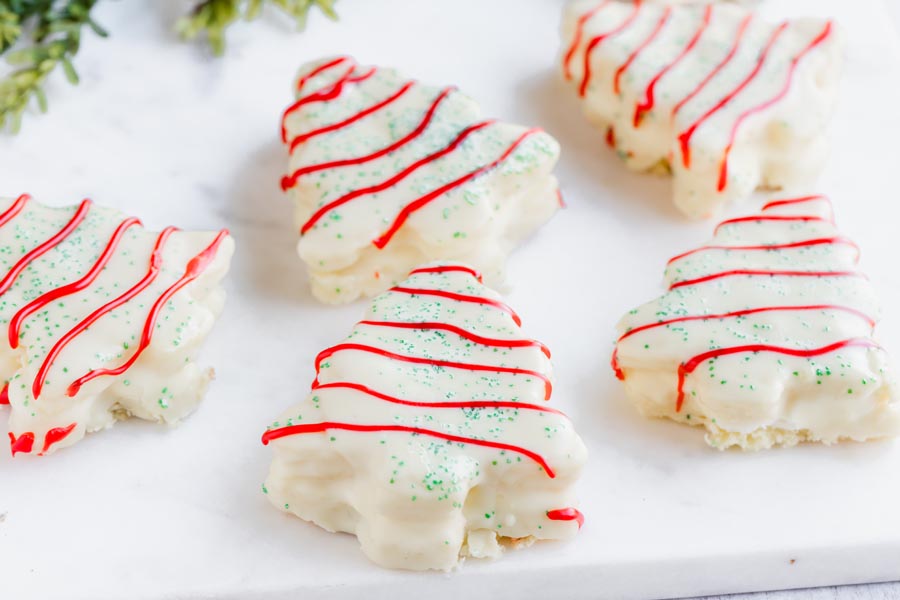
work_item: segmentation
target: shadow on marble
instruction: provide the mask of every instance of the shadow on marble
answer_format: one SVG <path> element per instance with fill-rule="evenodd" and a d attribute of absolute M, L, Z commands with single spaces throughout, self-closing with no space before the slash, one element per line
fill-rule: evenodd
<path fill-rule="evenodd" d="M 606 145 L 603 133 L 590 124 L 583 115 L 578 101 L 569 87 L 555 71 L 546 70 L 523 81 L 516 91 L 522 100 L 524 115 L 528 123 L 541 126 L 558 140 L 565 140 L 557 170 L 564 197 L 568 203 L 573 199 L 566 196 L 566 190 L 579 187 L 566 182 L 582 180 L 604 192 L 586 200 L 590 202 L 602 202 L 604 209 L 622 219 L 645 219 L 686 222 L 671 202 L 671 185 L 668 177 L 631 172 Z"/>
<path fill-rule="evenodd" d="M 293 222 L 291 201 L 278 186 L 286 162 L 285 153 L 278 141 L 274 140 L 250 153 L 245 164 L 233 175 L 221 215 L 229 225 L 238 243 L 233 277 L 241 281 L 241 293 L 251 297 L 264 297 L 268 300 L 275 299 L 307 306 L 322 306 L 311 294 L 306 271 L 296 252 L 297 233 Z"/>
<path fill-rule="evenodd" d="M 165 0 L 150 3 L 157 17 L 158 24 L 161 29 L 165 30 L 168 41 L 180 41 L 180 37 L 176 30 L 176 22 L 182 17 L 188 14 L 191 9 L 191 4 L 183 1 L 185 0 Z"/>

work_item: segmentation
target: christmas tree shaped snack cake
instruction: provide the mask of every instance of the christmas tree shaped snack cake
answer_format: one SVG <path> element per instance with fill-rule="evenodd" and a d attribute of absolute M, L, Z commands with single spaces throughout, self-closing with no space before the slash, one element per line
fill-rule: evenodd
<path fill-rule="evenodd" d="M 517 244 L 550 218 L 561 202 L 553 170 L 560 151 L 555 140 L 542 131 L 483 117 L 477 103 L 451 86 L 438 88 L 407 79 L 394 70 L 360 65 L 347 56 L 320 60 L 302 66 L 295 87 L 296 101 L 284 111 L 282 137 L 290 153 L 289 171 L 281 185 L 292 194 L 300 237 L 297 251 L 308 267 L 313 293 L 323 302 L 340 303 L 380 293 L 404 278 L 410 269 L 430 260 L 461 260 L 482 271 L 492 285 L 502 283 L 505 258 Z"/>
<path fill-rule="evenodd" d="M 900 398 L 888 367 L 888 356 L 871 336 L 880 312 L 870 281 L 857 269 L 858 247 L 836 230 L 829 200 L 821 195 L 771 201 L 757 214 L 721 222 L 709 244 L 671 258 L 666 269 L 667 294 L 630 312 L 621 321 L 613 366 L 635 406 L 646 416 L 667 418 L 708 429 L 707 440 L 712 446 L 754 449 L 812 441 L 832 443 L 847 439 L 860 441 L 896 435 L 900 429 Z"/>
<path fill-rule="evenodd" d="M 275 506 L 327 529 L 356 534 L 366 556 L 385 567 L 421 570 L 454 568 L 462 557 L 497 557 L 505 546 L 519 546 L 538 539 L 566 539 L 575 535 L 584 519 L 574 505 L 574 489 L 587 453 L 570 420 L 548 402 L 552 392 L 550 352 L 542 343 L 522 337 L 519 317 L 481 279 L 475 269 L 455 263 L 434 263 L 414 270 L 406 281 L 375 298 L 365 316 L 343 342 L 320 353 L 316 360 L 316 379 L 307 398 L 287 411 L 264 433 L 263 442 L 274 447 L 274 459 L 264 489 Z"/>
<path fill-rule="evenodd" d="M 0 375 L 4 382 L 0 402 L 9 405 L 9 437 L 13 454 L 46 454 L 81 440 L 86 433 L 110 427 L 116 420 L 131 416 L 162 422 L 175 422 L 191 412 L 201 400 L 212 373 L 195 365 L 194 357 L 222 308 L 225 295 L 219 284 L 227 271 L 234 244 L 226 232 L 182 232 L 170 226 L 159 233 L 146 232 L 139 221 L 85 200 L 80 205 L 54 209 L 23 196 L 0 201 L 0 323 L 4 326 L 0 352 Z"/>
<path fill-rule="evenodd" d="M 563 75 L 581 99 L 586 117 L 605 132 L 606 141 L 632 170 L 663 170 L 672 172 L 675 205 L 690 217 L 707 217 L 724 203 L 745 197 L 758 187 L 774 189 L 806 183 L 820 171 L 827 149 L 824 131 L 835 100 L 842 50 L 839 32 L 831 21 L 804 18 L 771 24 L 746 7 L 731 3 L 700 3 L 622 2 L 611 0 L 584 0 L 570 3 L 565 10 L 561 67 Z"/>

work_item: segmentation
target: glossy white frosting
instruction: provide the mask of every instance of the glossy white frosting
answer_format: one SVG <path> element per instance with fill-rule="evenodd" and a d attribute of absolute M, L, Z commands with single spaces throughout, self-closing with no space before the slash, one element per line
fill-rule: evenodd
<path fill-rule="evenodd" d="M 407 271 L 424 262 L 440 259 L 465 261 L 482 271 L 492 284 L 502 284 L 505 258 L 520 241 L 549 219 L 559 206 L 557 181 L 551 172 L 558 159 L 559 147 L 553 138 L 539 130 L 527 135 L 508 157 L 502 157 L 528 129 L 498 120 L 465 136 L 462 143 L 432 160 L 425 158 L 446 149 L 467 128 L 485 121 L 476 102 L 455 89 L 434 87 L 406 79 L 393 70 L 358 65 L 352 58 L 321 59 L 301 67 L 295 88 L 300 105 L 286 111 L 283 136 L 291 152 L 288 173 L 282 185 L 293 192 L 296 226 L 301 229 L 320 208 L 353 192 L 360 194 L 354 199 L 325 213 L 301 236 L 297 251 L 308 266 L 313 292 L 323 302 L 340 303 L 380 293 L 406 276 Z M 384 235 L 406 207 L 429 195 L 435 196 L 406 218 L 382 249 L 372 242 Z M 497 165 L 456 186 L 453 182 L 500 160 Z M 352 161 L 297 175 L 298 170 L 346 160 Z M 374 107 L 378 107 L 350 124 L 328 129 Z M 293 140 L 327 128 L 297 143 Z M 389 147 L 387 154 L 368 157 Z"/>
<path fill-rule="evenodd" d="M 23 257 L 62 230 L 73 219 L 78 207 L 53 208 L 28 199 L 21 211 L 0 227 L 0 278 L 7 276 L 16 263 L 27 265 L 0 296 L 0 378 L 8 383 L 9 429 L 15 453 L 46 453 L 76 443 L 87 433 L 108 427 L 118 419 L 133 416 L 160 422 L 175 422 L 196 408 L 213 373 L 195 364 L 194 357 L 221 310 L 225 295 L 219 284 L 228 268 L 234 242 L 226 235 L 214 249 L 215 254 L 194 279 L 176 291 L 161 307 L 147 347 L 141 348 L 142 333 L 155 301 L 185 275 L 190 261 L 214 244 L 216 232 L 173 232 L 163 244 L 156 262 L 159 270 L 152 282 L 132 298 L 99 315 L 99 319 L 65 343 L 50 365 L 38 397 L 34 396 L 34 383 L 52 348 L 91 314 L 120 296 L 147 276 L 158 234 L 145 231 L 139 224 L 125 228 L 107 263 L 87 287 L 51 301 L 24 320 L 16 349 L 9 342 L 10 321 L 19 310 L 42 295 L 84 278 L 98 261 L 125 216 L 113 209 L 90 205 L 81 223 L 43 254 L 23 263 Z M 132 366 L 120 374 L 104 374 L 88 380 L 70 397 L 70 385 L 81 377 L 97 370 L 116 368 L 138 355 Z M 0 200 L 0 214 L 12 208 L 15 200 Z M 69 428 L 62 439 L 53 441 L 55 435 Z"/>
<path fill-rule="evenodd" d="M 756 187 L 777 188 L 805 184 L 819 172 L 827 151 L 825 131 L 836 93 L 842 55 L 840 33 L 833 24 L 819 19 L 798 19 L 779 24 L 767 22 L 741 5 L 726 3 L 680 4 L 579 0 L 566 6 L 562 34 L 562 72 L 582 98 L 586 117 L 606 132 L 617 153 L 630 168 L 641 171 L 664 169 L 672 172 L 675 205 L 691 218 L 710 216 L 724 203 L 748 196 Z M 686 166 L 679 138 L 696 126 L 689 138 L 690 161 Z M 634 125 L 637 106 L 646 105 L 652 91 L 653 102 Z M 721 167 L 727 152 L 725 186 L 720 190 Z M 591 73 L 584 88 L 586 53 Z M 774 38 L 771 48 L 760 63 L 765 47 Z M 732 129 L 736 132 L 733 147 L 728 149 Z"/>
<path fill-rule="evenodd" d="M 504 450 L 403 431 L 348 431 L 334 428 L 273 438 L 274 459 L 264 489 L 273 505 L 329 530 L 356 534 L 366 556 L 384 567 L 412 569 L 452 569 L 463 556 L 496 557 L 504 545 L 520 545 L 535 539 L 561 539 L 573 536 L 579 527 L 574 520 L 550 520 L 548 511 L 574 507 L 574 487 L 587 453 L 570 420 L 547 404 L 552 364 L 539 345 L 504 347 L 472 340 L 472 336 L 504 340 L 525 340 L 510 313 L 494 305 L 430 295 L 389 291 L 375 298 L 362 321 L 342 343 L 359 344 L 419 361 L 402 360 L 339 345 L 321 355 L 317 385 L 303 401 L 284 412 L 266 434 L 322 423 L 345 423 L 368 426 L 405 426 L 520 447 L 541 456 L 552 471 L 552 476 L 534 459 L 518 451 Z M 402 288 L 444 291 L 499 302 L 501 297 L 466 271 L 415 274 L 401 284 Z M 508 401 L 523 407 L 449 407 L 443 402 Z M 432 360 L 485 366 L 486 370 L 432 364 Z M 368 324 L 364 321 L 420 324 L 416 329 Z M 435 406 L 408 406 L 373 394 L 386 395 L 398 400 L 431 403 Z M 494 368 L 526 369 L 535 373 L 494 372 Z M 460 327 L 468 337 L 438 326 Z M 345 385 L 364 386 L 370 394 Z"/>
<path fill-rule="evenodd" d="M 644 415 L 666 417 L 708 429 L 707 442 L 721 448 L 733 445 L 755 449 L 807 441 L 836 442 L 843 439 L 862 440 L 896 435 L 900 430 L 900 397 L 888 366 L 887 354 L 871 338 L 880 309 L 870 282 L 857 270 L 857 248 L 836 230 L 828 199 L 818 196 L 802 202 L 773 205 L 759 213 L 760 218 L 722 223 L 708 246 L 729 247 L 796 244 L 816 239 L 828 242 L 777 249 L 724 249 L 707 247 L 673 260 L 666 270 L 666 280 L 673 290 L 627 314 L 620 322 L 617 358 L 628 396 Z M 711 350 L 760 345 L 799 350 L 823 348 L 853 339 L 860 343 L 807 357 L 769 351 L 742 351 L 700 362 L 684 379 L 684 405 L 677 411 L 678 367 Z M 683 283 L 734 270 L 836 273 L 840 275 L 794 276 L 779 274 L 732 274 L 689 285 Z M 673 322 L 628 334 L 640 326 L 690 317 L 759 310 L 748 314 Z"/>

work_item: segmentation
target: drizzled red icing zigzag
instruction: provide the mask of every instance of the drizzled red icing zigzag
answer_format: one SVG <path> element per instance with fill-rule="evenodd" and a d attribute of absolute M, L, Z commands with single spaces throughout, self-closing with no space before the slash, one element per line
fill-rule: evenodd
<path fill-rule="evenodd" d="M 138 346 L 127 360 L 116 368 L 97 369 L 76 378 L 67 388 L 67 395 L 71 397 L 76 395 L 83 384 L 98 377 L 119 375 L 127 371 L 137 360 L 150 343 L 160 311 L 172 296 L 202 273 L 214 259 L 222 241 L 229 233 L 223 229 L 207 247 L 188 262 L 184 274 L 165 290 L 155 301 L 146 317 Z M 76 280 L 46 291 L 18 310 L 9 321 L 7 332 L 8 342 L 11 348 L 19 347 L 21 331 L 27 319 L 49 304 L 89 288 L 114 256 L 123 236 L 130 227 L 141 226 L 141 222 L 131 216 L 121 221 L 113 232 L 100 255 L 85 275 Z M 68 344 L 94 323 L 114 309 L 127 303 L 152 283 L 162 267 L 162 251 L 167 238 L 177 229 L 169 227 L 160 233 L 151 255 L 147 273 L 139 282 L 111 301 L 98 308 L 63 334 L 44 358 L 32 383 L 32 393 L 35 401 L 39 401 L 46 377 L 54 361 Z M 71 218 L 58 232 L 25 253 L 0 280 L 0 297 L 11 288 L 19 276 L 33 261 L 54 248 L 70 236 L 86 218 L 92 206 L 91 200 L 84 200 Z M 35 433 L 25 432 L 17 436 L 9 432 L 12 454 L 31 452 L 35 441 Z M 25 208 L 30 199 L 29 195 L 21 195 L 0 217 L 0 228 L 10 225 Z M 45 436 L 41 452 L 45 452 L 54 444 L 65 438 L 78 424 L 72 423 L 64 427 L 51 429 Z M 9 403 L 8 382 L 0 395 L 0 403 Z"/>
<path fill-rule="evenodd" d="M 678 367 L 676 411 L 680 411 L 684 402 L 686 378 L 701 364 L 722 356 L 745 353 L 770 353 L 808 358 L 830 354 L 849 347 L 879 348 L 876 343 L 866 338 L 847 338 L 814 348 L 796 348 L 766 344 L 750 344 L 718 347 L 689 358 Z M 755 306 L 720 314 L 688 315 L 655 321 L 630 328 L 618 338 L 619 342 L 647 331 L 680 323 L 703 321 L 720 321 L 743 318 L 755 314 L 776 312 L 791 313 L 845 313 L 860 319 L 871 329 L 875 326 L 875 319 L 852 306 L 830 304 Z M 724 227 L 744 227 L 771 221 L 791 221 L 805 225 L 818 222 L 833 224 L 833 212 L 829 201 L 825 196 L 816 195 L 772 201 L 763 206 L 762 214 L 723 221 L 716 229 L 717 233 Z M 690 286 L 703 285 L 727 277 L 769 278 L 774 277 L 803 278 L 866 277 L 858 271 L 822 271 L 743 269 L 736 269 L 676 282 L 670 285 L 670 290 Z M 845 244 L 857 248 L 851 241 L 839 236 L 814 238 L 791 243 L 778 243 L 750 245 L 708 245 L 680 254 L 669 261 L 669 266 L 699 252 L 752 251 L 779 253 L 789 248 L 812 246 Z M 830 219 L 815 215 L 777 215 L 768 213 L 783 207 L 813 202 L 826 203 L 829 208 Z M 620 368 L 617 348 L 613 353 L 611 364 L 617 378 L 624 380 L 627 374 Z"/>
<path fill-rule="evenodd" d="M 317 376 L 312 385 L 313 390 L 343 389 L 355 391 L 374 400 L 406 406 L 443 410 L 452 409 L 478 410 L 503 408 L 508 409 L 551 413 L 566 416 L 561 412 L 548 406 L 510 400 L 465 400 L 419 401 L 386 394 L 361 383 L 349 381 L 320 382 L 318 376 L 323 363 L 337 354 L 347 352 L 367 352 L 391 361 L 408 362 L 443 368 L 511 374 L 536 378 L 544 383 L 545 400 L 549 400 L 552 392 L 550 380 L 546 374 L 533 370 L 482 363 L 466 363 L 440 360 L 422 355 L 408 355 L 396 353 L 374 345 L 353 343 L 342 343 L 322 351 L 315 360 Z M 315 423 L 292 424 L 268 429 L 262 436 L 263 443 L 288 436 L 321 433 L 331 430 L 342 430 L 361 434 L 393 432 L 438 438 L 451 442 L 486 447 L 514 453 L 532 460 L 552 479 L 556 476 L 553 468 L 543 456 L 525 447 L 496 441 L 452 434 L 434 429 L 390 423 L 353 423 L 327 421 Z M 467 341 L 483 347 L 536 348 L 549 357 L 550 351 L 542 343 L 528 339 L 504 339 L 484 337 L 449 323 L 363 320 L 358 325 L 377 327 L 430 330 L 438 329 L 455 334 Z M 437 296 L 461 303 L 477 303 L 509 314 L 518 327 L 520 321 L 506 304 L 486 297 L 454 293 L 444 290 L 425 288 L 413 288 L 398 286 L 387 292 Z M 416 268 L 410 275 L 425 274 L 461 273 L 481 282 L 481 275 L 473 269 L 459 265 Z M 581 528 L 584 519 L 582 514 L 575 508 L 547 510 L 547 518 L 553 520 L 575 520 Z"/>
<path fill-rule="evenodd" d="M 340 101 L 343 93 L 352 85 L 362 85 L 379 71 L 374 67 L 364 71 L 351 59 L 342 57 L 325 63 L 301 78 L 299 87 L 302 92 L 316 77 L 334 70 L 345 69 L 335 82 L 305 93 L 285 111 L 282 121 L 282 138 L 292 152 L 313 137 L 339 131 L 384 110 L 410 91 L 416 84 L 409 80 L 387 96 L 343 119 L 288 139 L 287 119 L 308 105 L 317 102 Z M 487 131 L 497 121 L 486 120 L 463 127 L 445 147 L 407 165 L 389 177 L 368 187 L 356 189 L 321 206 L 300 227 L 301 236 L 306 234 L 332 211 L 350 202 L 357 201 L 392 187 L 436 161 L 460 151 L 465 141 L 478 132 Z M 409 199 L 379 236 L 371 241 L 379 249 L 386 247 L 411 216 L 438 198 L 496 168 L 508 159 L 530 137 L 542 130 L 534 128 L 526 131 L 511 142 L 500 155 L 452 181 L 420 196 Z M 410 131 L 398 140 L 366 155 L 346 157 L 317 164 L 305 165 L 282 178 L 281 185 L 284 190 L 292 189 L 305 176 L 320 171 L 364 164 L 389 155 L 418 139 L 434 121 L 436 113 L 456 88 L 449 87 L 442 90 L 424 112 L 421 121 Z"/>
<path fill-rule="evenodd" d="M 592 53 L 605 42 L 623 34 L 640 21 L 643 13 L 657 8 L 647 8 L 653 4 L 636 0 L 620 22 L 590 38 L 585 40 L 585 27 L 593 19 L 614 3 L 602 0 L 577 18 L 572 42 L 563 56 L 563 71 L 566 79 L 572 79 L 572 64 L 582 44 L 582 77 L 578 87 L 579 96 L 586 97 L 593 76 Z M 783 99 L 790 89 L 796 68 L 803 59 L 832 35 L 833 25 L 829 20 L 817 35 L 805 46 L 790 57 L 786 76 L 779 90 L 772 96 L 746 109 L 737 116 L 731 125 L 728 140 L 719 164 L 717 191 L 722 192 L 728 184 L 728 160 L 741 126 L 747 118 L 772 106 Z M 696 131 L 714 115 L 727 106 L 758 78 L 769 57 L 770 52 L 790 25 L 782 21 L 772 32 L 749 73 L 719 99 L 706 112 L 677 134 L 683 167 L 689 169 L 691 165 L 691 139 Z M 651 78 L 634 109 L 632 126 L 639 129 L 645 115 L 655 106 L 654 89 L 663 77 L 695 49 L 708 28 L 715 11 L 715 4 L 709 4 L 705 8 L 694 34 L 688 38 L 679 53 Z M 749 14 L 738 23 L 733 43 L 723 58 L 712 67 L 693 89 L 676 103 L 670 116 L 674 118 L 686 104 L 702 92 L 717 75 L 741 52 L 757 52 L 756 48 L 745 47 L 745 34 L 753 18 L 753 14 Z M 615 70 L 613 80 L 613 92 L 619 95 L 621 77 L 646 49 L 664 30 L 669 22 L 673 8 L 668 6 L 662 10 L 649 34 L 638 42 L 633 50 Z M 616 139 L 611 128 L 607 133 L 608 142 Z"/>
<path fill-rule="evenodd" d="M 655 87 L 664 76 L 687 56 L 697 44 L 708 26 L 712 15 L 713 5 L 710 4 L 705 7 L 703 18 L 697 30 L 681 51 L 673 60 L 662 67 L 650 81 L 643 94 L 643 98 L 635 108 L 633 120 L 633 125 L 635 128 L 639 127 L 643 116 L 653 108 L 655 104 Z M 676 106 L 672 113 L 676 113 L 679 106 Z M 681 106 L 687 99 L 683 99 L 680 104 Z"/>

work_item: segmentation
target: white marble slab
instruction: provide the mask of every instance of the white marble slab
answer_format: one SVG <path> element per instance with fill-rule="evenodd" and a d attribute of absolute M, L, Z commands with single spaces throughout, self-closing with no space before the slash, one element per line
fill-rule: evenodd
<path fill-rule="evenodd" d="M 573 98 L 552 72 L 561 3 L 555 0 L 449 0 L 437 2 L 341 0 L 339 24 L 313 17 L 308 33 L 296 35 L 279 19 L 235 28 L 225 60 L 211 60 L 198 48 L 177 43 L 169 28 L 183 2 L 109 2 L 97 16 L 114 34 L 107 42 L 88 37 L 78 63 L 84 80 L 76 91 L 54 78 L 48 116 L 28 119 L 19 138 L 0 137 L 0 195 L 29 191 L 47 203 L 73 203 L 85 195 L 142 216 L 147 226 L 231 227 L 238 243 L 226 311 L 203 356 L 218 369 L 218 377 L 199 412 L 177 429 L 128 422 L 45 460 L 0 458 L 0 598 L 216 598 L 379 598 L 666 597 L 900 579 L 900 446 L 894 443 L 803 448 L 757 454 L 719 453 L 705 447 L 700 433 L 667 423 L 644 421 L 633 412 L 607 365 L 615 321 L 623 311 L 658 294 L 665 258 L 706 238 L 710 224 L 685 224 L 670 205 L 667 180 L 628 174 L 583 121 Z M 545 126 L 565 148 L 559 172 L 569 207 L 512 258 L 510 302 L 524 318 L 526 330 L 553 347 L 559 381 L 554 401 L 576 419 L 593 455 L 581 488 L 588 521 L 576 542 L 543 544 L 492 563 L 471 562 L 452 576 L 381 571 L 362 558 L 354 538 L 326 533 L 271 509 L 259 489 L 270 455 L 258 442 L 265 423 L 308 388 L 315 352 L 343 336 L 363 307 L 323 308 L 312 300 L 295 256 L 288 203 L 276 187 L 285 159 L 276 137 L 279 112 L 288 101 L 292 73 L 302 60 L 338 52 L 397 67 L 434 83 L 458 83 L 495 115 Z M 897 267 L 900 63 L 897 39 L 881 1 L 799 0 L 764 5 L 773 14 L 833 13 L 846 28 L 850 45 L 844 89 L 833 130 L 835 149 L 821 188 L 834 196 L 841 225 L 863 245 L 863 261 L 888 306 L 880 334 L 886 347 L 900 354 L 900 271 Z"/>

